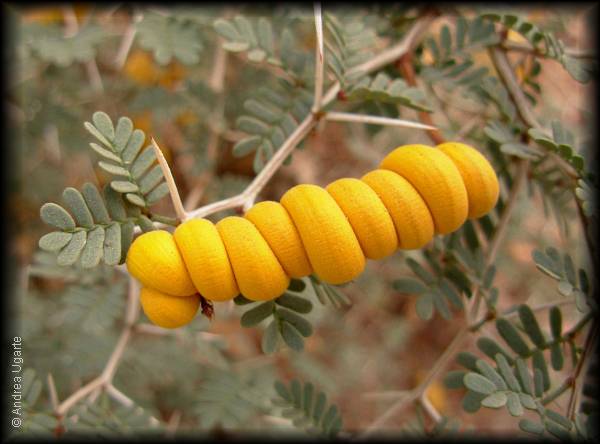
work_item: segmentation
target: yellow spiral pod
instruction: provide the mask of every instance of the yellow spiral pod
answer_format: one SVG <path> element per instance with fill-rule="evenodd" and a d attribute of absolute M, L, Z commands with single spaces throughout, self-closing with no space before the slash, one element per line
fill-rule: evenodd
<path fill-rule="evenodd" d="M 348 220 L 334 199 L 325 189 L 315 185 L 303 184 L 295 186 L 286 192 L 281 199 L 281 203 L 289 213 L 299 232 L 304 246 L 313 269 L 317 276 L 327 283 L 336 284 L 344 283 L 353 279 L 363 271 L 365 264 L 365 258 L 359 243 Z"/>
<path fill-rule="evenodd" d="M 258 203 L 245 213 L 245 217 L 253 223 L 267 242 L 288 276 L 295 278 L 306 276 L 312 273 L 312 269 L 299 234 L 290 216 L 287 211 L 279 202 L 267 201 L 263 201 Z"/>
<path fill-rule="evenodd" d="M 434 226 L 432 218 L 427 206 L 415 188 L 405 179 L 392 171 L 380 169 L 371 171 L 360 179 L 371 187 L 381 199 L 388 211 L 395 225 L 399 241 L 399 249 L 412 249 L 421 248 L 432 239 L 434 232 Z"/>
<path fill-rule="evenodd" d="M 370 259 L 380 259 L 394 253 L 398 246 L 398 240 L 393 221 L 385 206 L 374 190 L 365 183 L 360 180 L 352 178 L 343 178 L 329 184 L 326 188 L 327 192 L 333 197 L 348 219 L 357 238 L 365 256 Z"/>
<path fill-rule="evenodd" d="M 290 280 L 276 257 L 266 241 L 252 222 L 244 218 L 236 216 L 229 216 L 218 222 L 216 226 L 223 241 L 233 268 L 236 280 L 241 293 L 249 299 L 257 301 L 270 300 L 280 296 L 287 288 Z"/>
<path fill-rule="evenodd" d="M 496 174 L 487 160 L 481 153 L 474 148 L 462 143 L 454 142 L 446 142 L 435 147 L 449 156 L 460 172 L 468 194 L 469 207 L 468 218 L 478 218 L 486 214 L 495 207 L 499 196 L 499 186 Z"/>
<path fill-rule="evenodd" d="M 393 150 L 382 162 L 380 168 L 364 175 L 361 179 L 345 178 L 334 181 L 324 188 L 315 185 L 303 184 L 293 187 L 282 196 L 279 202 L 267 201 L 256 204 L 242 217 L 227 217 L 215 224 L 206 219 L 190 220 L 179 225 L 173 234 L 160 230 L 143 234 L 134 241 L 129 250 L 126 263 L 131 274 L 143 284 L 141 295 L 142 306 L 151 321 L 166 328 L 175 328 L 190 322 L 198 309 L 200 296 L 213 301 L 230 300 L 239 293 L 252 300 L 271 300 L 282 295 L 290 283 L 290 277 L 299 278 L 315 273 L 324 283 L 339 284 L 350 282 L 364 270 L 366 259 L 379 259 L 390 255 L 397 249 L 414 249 L 424 247 L 436 233 L 448 233 L 455 230 L 469 217 L 480 217 L 492 209 L 498 198 L 498 181 L 493 169 L 486 159 L 475 149 L 460 143 L 449 142 L 434 148 L 422 145 L 406 145 Z"/>
<path fill-rule="evenodd" d="M 231 264 L 223 241 L 215 225 L 207 219 L 196 219 L 187 221 L 179 225 L 173 235 L 175 241 L 185 263 L 194 286 L 201 295 L 207 299 L 214 301 L 223 301 L 231 299 L 238 295 L 239 291 Z"/>
<path fill-rule="evenodd" d="M 468 196 L 460 172 L 452 160 L 441 151 L 425 145 L 406 145 L 396 149 L 387 155 L 380 164 L 380 168 L 387 169 L 395 172 L 407 179 L 419 193 L 428 206 L 434 221 L 436 233 L 445 234 L 455 231 L 465 222 L 468 214 Z"/>
<path fill-rule="evenodd" d="M 174 296 L 190 296 L 197 292 L 189 275 L 183 259 L 170 232 L 159 230 L 143 233 L 133 242 L 129 249 L 126 260 L 127 268 L 131 275 L 140 281 L 142 285 Z"/>
<path fill-rule="evenodd" d="M 155 324 L 164 328 L 177 328 L 187 324 L 193 319 L 197 312 L 200 305 L 200 298 L 198 294 L 185 297 L 175 297 L 147 287 L 142 287 L 140 294 L 140 301 L 144 312 L 149 319 Z"/>

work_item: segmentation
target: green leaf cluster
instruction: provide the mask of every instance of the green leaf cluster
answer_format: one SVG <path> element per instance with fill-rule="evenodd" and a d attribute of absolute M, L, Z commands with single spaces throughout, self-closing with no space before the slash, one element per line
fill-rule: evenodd
<path fill-rule="evenodd" d="M 583 268 L 576 269 L 572 258 L 567 252 L 561 254 L 555 247 L 547 247 L 545 251 L 537 250 L 532 250 L 532 258 L 535 264 L 538 269 L 558 282 L 558 288 L 559 293 L 566 297 L 571 297 L 575 298 L 576 305 L 579 311 L 586 312 L 591 308 L 596 310 L 597 306 L 592 297 L 593 292 L 591 286 L 590 281 L 586 272 Z"/>
<path fill-rule="evenodd" d="M 97 267 L 101 260 L 107 265 L 115 265 L 123 262 L 133 238 L 134 222 L 136 218 L 129 215 L 120 195 L 108 186 L 104 187 L 104 200 L 97 189 L 92 183 L 85 183 L 81 192 L 71 187 L 65 189 L 63 193 L 63 201 L 70 212 L 63 207 L 55 203 L 46 203 L 41 207 L 40 212 L 41 219 L 47 224 L 58 229 L 41 237 L 39 241 L 39 247 L 43 250 L 57 253 L 57 263 L 62 266 L 74 265 L 79 259 L 80 265 L 85 268 Z"/>
<path fill-rule="evenodd" d="M 417 295 L 416 307 L 417 313 L 421 319 L 430 320 L 436 310 L 445 319 L 449 320 L 453 318 L 451 307 L 458 309 L 463 309 L 463 301 L 460 294 L 464 293 L 468 298 L 474 285 L 478 285 L 480 292 L 489 308 L 493 311 L 498 298 L 498 290 L 492 285 L 495 274 L 495 265 L 485 267 L 480 242 L 474 228 L 475 223 L 479 224 L 483 232 L 489 240 L 492 234 L 493 227 L 488 216 L 475 221 L 467 221 L 460 230 L 442 239 L 438 239 L 429 247 L 422 250 L 427 266 L 421 264 L 413 258 L 407 258 L 406 263 L 412 271 L 415 277 L 407 277 L 396 280 L 393 284 L 394 289 L 402 293 Z"/>
<path fill-rule="evenodd" d="M 331 12 L 325 12 L 323 15 L 325 58 L 326 64 L 328 69 L 340 83 L 343 90 L 354 84 L 366 74 L 357 68 L 372 56 L 376 40 L 376 35 L 374 30 L 363 22 L 360 16 L 355 16 L 351 14 L 347 16 L 335 15 Z"/>
<path fill-rule="evenodd" d="M 176 59 L 187 65 L 192 65 L 200 62 L 203 48 L 201 37 L 197 24 L 192 21 L 184 19 L 182 15 L 170 14 L 165 15 L 154 12 L 146 12 L 142 20 L 135 25 L 140 46 L 152 52 L 156 61 L 163 66 Z"/>
<path fill-rule="evenodd" d="M 338 408 L 335 404 L 327 404 L 327 395 L 322 391 L 318 391 L 311 382 L 302 383 L 296 379 L 292 379 L 288 386 L 280 381 L 276 381 L 274 386 L 278 396 L 272 401 L 274 405 L 282 408 L 281 416 L 290 419 L 295 427 L 304 428 L 309 434 L 317 434 L 327 437 L 334 437 L 341 431 L 343 423 Z"/>
<path fill-rule="evenodd" d="M 426 80 L 433 83 L 439 81 L 443 83 L 446 88 L 454 88 L 458 86 L 478 86 L 489 70 L 485 67 L 476 67 L 473 58 L 473 53 L 477 50 L 499 43 L 499 37 L 491 23 L 487 23 L 480 17 L 470 20 L 460 16 L 456 20 L 454 35 L 447 24 L 443 26 L 437 39 L 429 37 L 425 42 L 425 46 L 430 52 L 433 58 L 433 64 L 422 67 L 421 74 Z"/>
<path fill-rule="evenodd" d="M 240 157 L 255 152 L 253 165 L 254 171 L 258 173 L 284 142 L 294 131 L 302 120 L 309 114 L 312 103 L 312 93 L 303 88 L 291 88 L 287 82 L 281 81 L 277 87 L 272 88 L 260 87 L 252 97 L 244 102 L 244 113 L 236 119 L 236 125 L 238 129 L 250 135 L 237 142 L 233 148 L 233 155 Z"/>
<path fill-rule="evenodd" d="M 195 405 L 194 409 L 198 415 L 203 428 L 209 429 L 219 425 L 227 429 L 237 427 L 246 423 L 254 415 L 265 410 L 265 406 L 262 400 L 262 394 L 257 394 L 253 383 L 242 378 L 236 372 L 220 369 L 208 368 L 205 372 L 203 380 L 195 396 Z"/>
<path fill-rule="evenodd" d="M 154 436 L 164 434 L 165 428 L 150 416 L 143 408 L 134 404 L 130 406 L 116 405 L 104 391 L 97 401 L 91 404 L 81 403 L 74 408 L 73 413 L 65 422 L 66 433 L 65 437 L 86 435 L 86 436 L 106 439 L 116 436 L 137 436 L 141 433 Z"/>
<path fill-rule="evenodd" d="M 595 66 L 572 56 L 568 55 L 565 51 L 563 42 L 557 38 L 553 33 L 541 30 L 534 24 L 514 14 L 489 12 L 481 15 L 482 18 L 504 25 L 504 26 L 517 32 L 527 39 L 536 51 L 544 57 L 554 59 L 561 63 L 570 75 L 579 82 L 584 83 L 589 82 L 596 68 Z"/>
<path fill-rule="evenodd" d="M 40 59 L 49 63 L 54 64 L 62 68 L 67 67 L 77 62 L 82 63 L 89 62 L 95 58 L 98 46 L 112 35 L 98 25 L 92 24 L 81 27 L 74 35 L 66 35 L 63 26 L 41 26 L 33 23 L 26 25 L 24 32 L 26 36 L 25 43 L 28 50 L 34 55 Z"/>
<path fill-rule="evenodd" d="M 428 271 L 414 259 L 408 258 L 406 262 L 413 272 L 417 279 L 408 277 L 395 280 L 392 287 L 398 292 L 417 295 L 416 310 L 419 317 L 424 320 L 431 320 L 435 310 L 445 319 L 452 319 L 452 314 L 449 303 L 456 308 L 459 309 L 463 307 L 463 303 L 459 294 L 449 279 L 440 274 L 435 275 Z"/>
<path fill-rule="evenodd" d="M 498 144 L 501 152 L 505 154 L 523 159 L 534 160 L 539 160 L 543 154 L 540 150 L 534 148 L 527 144 L 520 141 L 517 136 L 513 127 L 496 120 L 490 120 L 484 128 L 483 130 L 485 135 L 494 142 Z"/>
<path fill-rule="evenodd" d="M 304 347 L 304 338 L 311 336 L 313 332 L 313 326 L 303 315 L 310 313 L 313 307 L 311 302 L 297 294 L 305 289 L 306 285 L 302 280 L 293 279 L 287 292 L 273 300 L 261 303 L 246 311 L 241 317 L 240 322 L 243 327 L 252 327 L 266 319 L 272 318 L 264 331 L 261 345 L 264 353 L 270 354 L 276 351 L 281 341 L 294 350 L 301 351 Z M 238 305 L 254 304 L 255 302 L 247 299 L 240 295 L 233 300 Z"/>
<path fill-rule="evenodd" d="M 309 276 L 309 281 L 316 296 L 320 303 L 324 305 L 331 304 L 335 307 L 338 308 L 351 305 L 351 301 L 344 293 L 339 291 L 335 286 L 322 281 L 314 274 Z"/>
<path fill-rule="evenodd" d="M 567 332 L 563 331 L 562 313 L 558 307 L 552 307 L 549 312 L 550 335 L 543 331 L 532 309 L 525 303 L 518 307 L 519 325 L 515 325 L 506 317 L 497 318 L 495 325 L 496 330 L 509 349 L 488 337 L 480 337 L 477 341 L 477 348 L 493 363 L 470 352 L 460 352 L 457 357 L 457 362 L 468 370 L 455 370 L 448 373 L 445 378 L 445 385 L 450 388 L 467 388 L 462 404 L 464 410 L 470 413 L 476 412 L 481 406 L 495 409 L 506 407 L 512 416 L 521 417 L 526 409 L 536 412 L 541 418 L 543 425 L 524 418 L 520 423 L 521 429 L 534 433 L 542 433 L 546 431 L 555 436 L 577 429 L 577 433 L 581 434 L 578 427 L 558 413 L 545 407 L 571 386 L 567 382 L 552 388 L 549 367 L 556 371 L 562 370 L 564 365 L 564 346 L 568 344 L 571 351 L 572 365 L 576 365 L 579 359 L 576 346 L 573 341 L 574 332 L 582 328 L 589 319 L 581 323 L 575 328 Z M 549 350 L 550 360 L 544 354 Z"/>
<path fill-rule="evenodd" d="M 90 143 L 91 148 L 104 159 L 98 162 L 99 167 L 118 178 L 110 182 L 111 188 L 117 192 L 123 194 L 126 200 L 133 205 L 146 209 L 168 194 L 168 189 L 161 168 L 156 162 L 156 157 L 153 147 L 149 145 L 142 149 L 145 141 L 145 133 L 139 129 L 134 129 L 132 121 L 127 117 L 120 117 L 115 128 L 109 116 L 105 112 L 97 111 L 92 115 L 92 122 L 85 122 L 85 128 L 103 144 Z"/>
<path fill-rule="evenodd" d="M 550 136 L 542 130 L 535 128 L 528 129 L 528 135 L 539 145 L 549 151 L 556 153 L 570 164 L 579 174 L 583 176 L 585 167 L 584 158 L 580 155 L 576 153 L 573 147 L 575 143 L 573 134 L 560 123 L 562 122 L 554 120 L 551 125 L 552 127 L 552 136 Z"/>
<path fill-rule="evenodd" d="M 421 111 L 426 111 L 431 112 L 431 108 L 428 105 L 424 93 L 419 89 L 415 87 L 409 87 L 404 80 L 399 78 L 391 80 L 389 76 L 383 72 L 379 72 L 374 78 L 364 77 L 357 82 L 350 88 L 346 94 L 347 101 L 374 101 L 389 104 L 404 106 Z"/>
<path fill-rule="evenodd" d="M 270 64 L 279 67 L 283 66 L 282 59 L 275 54 L 275 39 L 271 22 L 266 17 L 260 17 L 254 25 L 248 18 L 238 15 L 231 20 L 220 18 L 214 21 L 213 26 L 216 32 L 225 40 L 222 46 L 225 50 L 232 52 L 247 52 L 248 61 L 259 63 L 265 61 Z"/>

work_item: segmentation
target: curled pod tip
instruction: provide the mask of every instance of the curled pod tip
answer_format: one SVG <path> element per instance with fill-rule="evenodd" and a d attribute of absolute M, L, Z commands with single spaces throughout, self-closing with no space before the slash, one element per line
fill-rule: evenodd
<path fill-rule="evenodd" d="M 126 265 L 130 274 L 140 281 L 142 285 L 173 296 L 190 296 L 197 292 L 189 275 L 185 264 L 171 233 L 164 230 L 154 230 L 143 234 L 136 238 L 128 250 Z"/>
<path fill-rule="evenodd" d="M 146 315 L 154 324 L 164 328 L 174 329 L 183 326 L 191 322 L 195 316 L 200 305 L 200 296 L 197 294 L 190 296 L 182 297 L 172 296 L 150 288 L 142 287 L 140 294 L 140 300 L 143 310 Z"/>
<path fill-rule="evenodd" d="M 494 208 L 497 202 L 499 195 L 499 185 L 496 173 L 486 158 L 476 149 L 468 145 L 457 142 L 446 142 L 436 147 L 450 157 L 460 172 L 468 194 L 469 207 L 468 218 L 479 218 L 486 214 Z"/>

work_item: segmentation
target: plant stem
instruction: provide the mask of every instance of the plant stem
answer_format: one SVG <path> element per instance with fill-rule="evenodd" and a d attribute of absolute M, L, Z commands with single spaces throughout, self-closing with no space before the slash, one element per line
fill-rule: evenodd
<path fill-rule="evenodd" d="M 573 378 L 570 376 L 564 380 L 560 386 L 541 400 L 542 405 L 547 405 L 556 399 L 572 387 L 574 382 Z"/>
<path fill-rule="evenodd" d="M 598 336 L 598 324 L 596 318 L 588 331 L 584 345 L 582 354 L 573 373 L 573 389 L 569 401 L 567 412 L 567 416 L 570 420 L 574 420 L 575 416 L 579 409 L 581 394 L 583 387 L 584 380 L 587 375 L 589 367 L 591 361 L 590 357 L 594 351 Z"/>
<path fill-rule="evenodd" d="M 414 70 L 412 52 L 408 52 L 399 58 L 397 65 L 408 85 L 415 87 L 417 86 L 416 76 Z M 429 127 L 429 131 L 427 133 L 431 140 L 437 145 L 446 142 L 441 132 L 435 127 L 430 113 L 423 111 L 418 111 L 419 120 Z"/>
<path fill-rule="evenodd" d="M 420 129 L 433 130 L 437 131 L 437 127 L 426 124 L 402 119 L 365 115 L 350 113 L 329 111 L 325 115 L 326 120 L 334 121 L 355 122 L 380 125 L 385 125 Z"/>
<path fill-rule="evenodd" d="M 152 136 L 151 141 L 157 159 L 166 181 L 175 211 L 178 218 L 181 222 L 185 221 L 187 217 L 177 186 L 175 182 L 170 168 L 162 152 L 154 138 Z"/>
<path fill-rule="evenodd" d="M 314 5 L 314 11 L 316 34 L 316 40 L 315 69 L 314 102 L 312 109 L 313 114 L 317 112 L 321 109 L 321 104 L 323 92 L 324 76 L 324 60 L 323 37 L 323 28 L 321 8 L 320 3 L 316 2 Z"/>
<path fill-rule="evenodd" d="M 129 277 L 128 300 L 126 307 L 125 322 L 121 335 L 102 373 L 97 377 L 73 393 L 55 408 L 55 412 L 58 417 L 62 417 L 79 401 L 95 391 L 106 387 L 112 383 L 112 379 L 129 340 L 134 325 L 139 313 L 139 286 L 134 278 Z"/>

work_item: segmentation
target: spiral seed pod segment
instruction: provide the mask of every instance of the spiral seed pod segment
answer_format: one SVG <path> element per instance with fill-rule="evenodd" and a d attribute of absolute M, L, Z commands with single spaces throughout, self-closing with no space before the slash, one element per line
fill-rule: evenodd
<path fill-rule="evenodd" d="M 189 220 L 179 225 L 173 234 L 162 230 L 145 233 L 137 238 L 130 247 L 127 258 L 128 271 L 142 283 L 141 301 L 144 311 L 152 322 L 165 328 L 176 328 L 190 322 L 198 311 L 200 296 L 212 301 L 228 301 L 240 293 L 249 299 L 257 301 L 269 300 L 279 297 L 288 286 L 291 278 L 299 278 L 315 273 L 324 283 L 339 284 L 353 280 L 364 270 L 366 259 L 380 259 L 392 254 L 398 249 L 417 249 L 427 244 L 435 234 L 446 234 L 456 230 L 469 218 L 482 217 L 496 205 L 499 193 L 497 177 L 489 162 L 475 149 L 462 143 L 448 142 L 434 148 L 423 145 L 406 145 L 395 149 L 384 158 L 379 168 L 364 175 L 361 179 L 345 178 L 334 181 L 324 188 L 315 185 L 301 184 L 289 189 L 278 202 L 268 201 L 257 203 L 242 217 L 227 217 L 215 224 L 206 219 Z"/>

